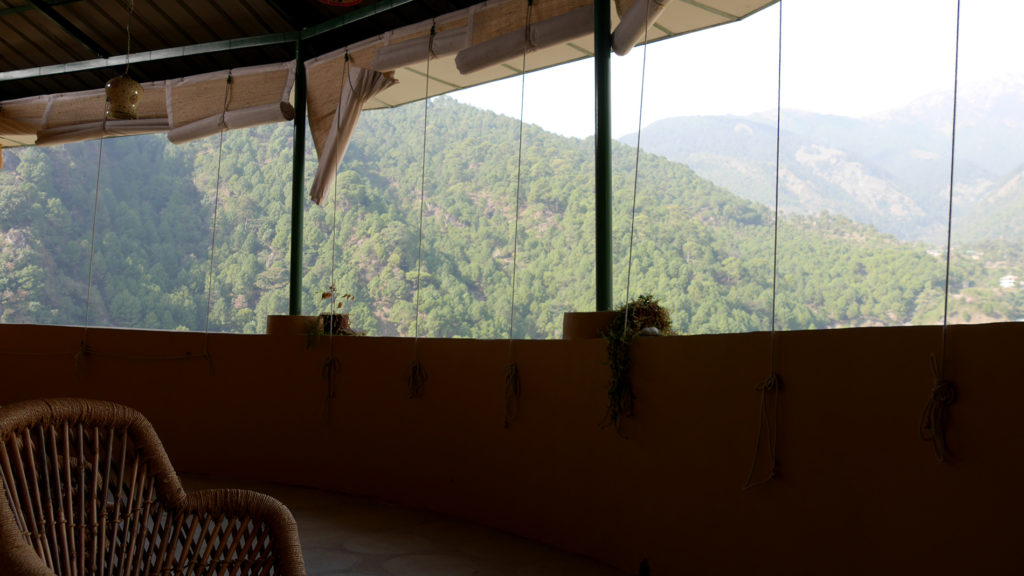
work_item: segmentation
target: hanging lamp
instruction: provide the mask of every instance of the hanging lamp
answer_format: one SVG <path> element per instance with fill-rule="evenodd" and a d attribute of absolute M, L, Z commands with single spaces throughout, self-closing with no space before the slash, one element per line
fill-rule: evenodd
<path fill-rule="evenodd" d="M 127 120 L 137 119 L 137 107 L 143 95 L 143 88 L 139 83 L 128 75 L 130 60 L 131 39 L 130 26 L 134 2 L 129 0 L 128 5 L 128 21 L 126 28 L 128 39 L 128 49 L 126 55 L 126 67 L 124 73 L 109 80 L 105 85 L 106 101 L 106 119 Z"/>

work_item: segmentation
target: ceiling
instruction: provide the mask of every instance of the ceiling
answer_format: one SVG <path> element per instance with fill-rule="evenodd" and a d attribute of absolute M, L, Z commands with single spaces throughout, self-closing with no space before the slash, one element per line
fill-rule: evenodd
<path fill-rule="evenodd" d="M 595 50 L 594 0 L 365 0 L 350 6 L 331 5 L 323 0 L 0 0 L 0 146 L 48 145 L 101 137 L 168 131 L 169 138 L 196 121 L 219 130 L 292 119 L 293 81 L 300 68 L 308 76 L 306 101 L 332 99 L 323 110 L 334 111 L 340 100 L 342 70 L 348 65 L 390 74 L 396 82 L 362 103 L 361 109 L 387 108 L 592 56 Z M 622 55 L 637 42 L 650 42 L 738 21 L 779 0 L 601 0 L 608 3 L 611 45 Z M 139 103 L 138 121 L 108 122 L 103 85 L 129 67 L 131 77 L 143 84 L 146 95 Z M 247 77 L 253 82 L 235 92 L 229 103 L 224 87 Z M 301 44 L 305 66 L 296 68 L 296 47 Z"/>
<path fill-rule="evenodd" d="M 365 0 L 352 6 L 337 6 L 314 0 L 0 0 L 0 101 L 32 96 L 101 88 L 110 77 L 123 72 L 128 49 L 129 1 L 132 6 L 130 25 L 130 50 L 137 58 L 130 61 L 131 76 L 143 83 L 259 64 L 294 60 L 296 39 L 302 36 L 305 54 L 310 58 L 391 30 L 471 6 L 480 0 Z"/>

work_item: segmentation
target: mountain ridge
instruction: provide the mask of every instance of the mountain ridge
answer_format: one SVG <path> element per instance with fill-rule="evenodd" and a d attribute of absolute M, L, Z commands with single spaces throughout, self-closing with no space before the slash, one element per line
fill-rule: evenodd
<path fill-rule="evenodd" d="M 863 118 L 787 110 L 781 111 L 779 200 L 782 211 L 807 214 L 825 210 L 869 224 L 903 239 L 939 243 L 944 239 L 950 175 L 952 96 L 948 93 L 925 96 L 900 109 Z M 692 166 L 696 172 L 738 195 L 771 206 L 775 202 L 776 115 L 763 113 L 744 116 L 702 116 L 669 118 L 652 123 L 641 131 L 641 149 Z M 956 203 L 960 206 L 957 227 L 979 228 L 966 220 L 977 217 L 971 208 L 1024 164 L 1024 141 L 1015 127 L 1024 126 L 1024 82 L 1016 81 L 994 89 L 974 87 L 961 92 L 958 115 L 956 178 Z M 636 132 L 618 139 L 629 146 L 636 142 Z"/>

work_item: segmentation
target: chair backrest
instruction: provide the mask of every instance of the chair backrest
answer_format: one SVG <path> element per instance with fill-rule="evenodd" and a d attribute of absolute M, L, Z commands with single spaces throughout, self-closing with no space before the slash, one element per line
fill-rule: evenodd
<path fill-rule="evenodd" d="M 263 495 L 237 490 L 212 490 L 186 495 L 152 426 L 138 411 L 114 403 L 74 399 L 29 401 L 0 407 L 0 576 L 42 575 L 69 576 L 228 575 L 264 576 L 304 574 L 297 530 L 290 512 L 277 501 Z"/>
<path fill-rule="evenodd" d="M 107 402 L 72 399 L 28 401 L 0 408 L 0 468 L 5 504 L 0 511 L 0 526 L 3 548 L 20 555 L 33 554 L 58 576 L 143 573 L 136 569 L 158 544 L 154 522 L 165 509 L 177 507 L 186 495 L 151 424 L 134 409 Z"/>

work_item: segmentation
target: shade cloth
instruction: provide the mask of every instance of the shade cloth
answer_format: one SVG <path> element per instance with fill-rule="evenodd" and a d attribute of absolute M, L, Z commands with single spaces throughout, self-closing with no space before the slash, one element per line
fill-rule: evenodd
<path fill-rule="evenodd" d="M 644 37 L 645 33 L 657 20 L 668 4 L 670 0 L 636 0 L 625 13 L 612 35 L 612 48 L 619 56 L 624 56 Z"/>
<path fill-rule="evenodd" d="M 224 128 L 240 128 L 294 118 L 294 109 L 289 101 L 294 80 L 294 61 L 217 72 L 177 79 L 142 84 L 143 94 L 137 109 L 137 120 L 106 120 L 106 92 L 101 88 L 90 90 L 41 96 L 0 102 L 0 145 L 14 146 L 63 144 L 103 137 L 166 132 L 173 142 L 178 143 L 213 134 Z M 225 109 L 225 85 L 231 77 L 230 96 Z"/>
<path fill-rule="evenodd" d="M 321 203 L 328 189 L 333 182 L 365 103 L 371 97 L 395 83 L 394 74 L 355 67 L 345 53 L 338 58 L 315 63 L 315 69 L 320 70 L 327 66 L 341 64 L 341 70 L 337 77 L 338 90 L 329 94 L 317 93 L 313 98 L 309 98 L 310 110 L 310 125 L 319 159 L 319 163 L 310 194 L 311 200 L 317 204 Z M 322 72 L 315 74 L 310 71 L 310 95 L 315 85 L 323 85 L 327 90 L 334 87 L 328 84 L 330 77 Z M 334 93 L 338 93 L 336 107 L 332 115 L 325 113 L 323 104 L 330 101 Z M 314 99 L 318 105 L 313 106 Z"/>

